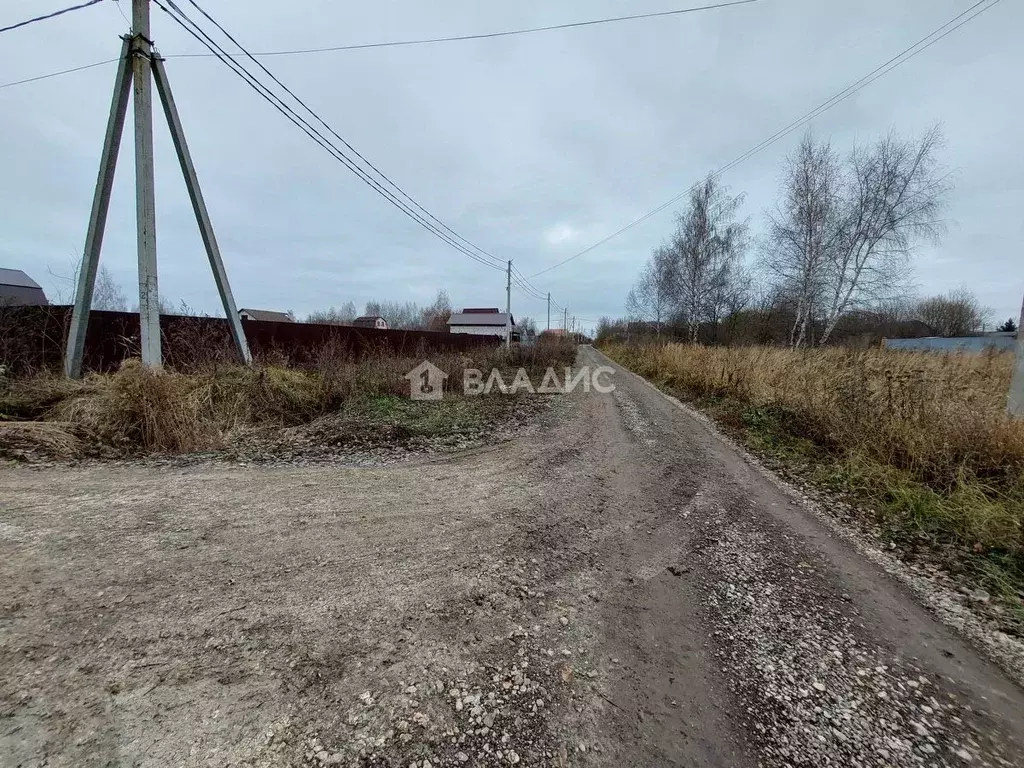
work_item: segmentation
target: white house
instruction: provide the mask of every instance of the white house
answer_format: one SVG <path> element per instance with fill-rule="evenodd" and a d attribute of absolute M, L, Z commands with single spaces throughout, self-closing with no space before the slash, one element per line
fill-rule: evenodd
<path fill-rule="evenodd" d="M 507 321 L 510 325 L 512 332 L 515 333 L 515 324 L 514 317 L 495 308 L 465 308 L 462 312 L 452 314 L 448 321 L 448 328 L 451 333 L 457 333 L 479 335 L 495 335 L 504 337 Z"/>

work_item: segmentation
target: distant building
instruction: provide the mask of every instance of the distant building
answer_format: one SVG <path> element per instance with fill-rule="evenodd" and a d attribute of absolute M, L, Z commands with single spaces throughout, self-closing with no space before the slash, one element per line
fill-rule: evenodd
<path fill-rule="evenodd" d="M 289 313 L 276 311 L 243 308 L 239 310 L 239 315 L 241 319 L 260 321 L 279 322 L 294 322 L 294 318 Z"/>
<path fill-rule="evenodd" d="M 380 316 L 362 316 L 356 318 L 352 324 L 354 327 L 378 329 L 381 330 L 388 330 L 388 325 L 385 319 Z"/>
<path fill-rule="evenodd" d="M 507 322 L 511 327 L 515 338 L 519 335 L 515 331 L 515 320 L 511 315 L 500 311 L 496 308 L 465 308 L 462 312 L 453 314 L 449 319 L 447 324 L 450 333 L 457 333 L 479 335 L 496 335 L 504 337 Z"/>
<path fill-rule="evenodd" d="M 44 306 L 49 304 L 41 286 L 21 270 L 0 268 L 0 306 Z"/>

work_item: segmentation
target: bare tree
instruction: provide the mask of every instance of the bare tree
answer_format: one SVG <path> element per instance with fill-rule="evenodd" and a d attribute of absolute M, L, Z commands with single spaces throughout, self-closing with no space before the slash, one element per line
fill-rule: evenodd
<path fill-rule="evenodd" d="M 937 336 L 952 337 L 962 337 L 981 331 L 991 315 L 990 309 L 982 306 L 975 296 L 964 287 L 950 292 L 944 296 L 936 296 L 921 301 L 916 308 L 916 318 L 927 325 Z"/>
<path fill-rule="evenodd" d="M 918 140 L 900 138 L 892 131 L 870 147 L 855 147 L 849 159 L 849 171 L 836 238 L 828 249 L 828 284 L 824 307 L 824 327 L 819 343 L 826 343 L 840 317 L 846 312 L 886 298 L 901 289 L 908 273 L 913 248 L 921 238 L 937 238 L 943 229 L 939 218 L 949 186 L 948 176 L 939 168 L 937 154 L 942 142 L 941 131 L 936 125 Z"/>
<path fill-rule="evenodd" d="M 538 335 L 536 322 L 533 318 L 527 316 L 520 319 L 517 324 L 517 329 L 520 335 L 521 341 L 526 344 L 534 344 Z"/>
<path fill-rule="evenodd" d="M 314 311 L 307 316 L 306 322 L 310 323 L 340 325 L 349 325 L 353 322 L 357 315 L 357 311 L 353 301 L 347 301 L 338 308 L 332 306 L 327 310 Z"/>
<path fill-rule="evenodd" d="M 655 322 L 657 333 L 661 332 L 663 322 L 667 319 L 673 304 L 674 279 L 673 275 L 674 265 L 673 257 L 670 247 L 660 246 L 654 252 L 644 268 L 637 282 L 627 295 L 626 304 L 627 314 L 633 319 L 651 321 Z"/>
<path fill-rule="evenodd" d="M 674 264 L 672 271 L 673 285 L 672 293 L 677 311 L 686 325 L 691 342 L 697 342 L 700 325 L 704 322 L 714 321 L 738 267 L 741 254 L 745 245 L 747 224 L 733 220 L 744 196 L 729 197 L 726 189 L 719 186 L 713 176 L 709 176 L 691 192 L 689 209 L 677 216 L 677 230 L 672 239 L 670 249 Z"/>
<path fill-rule="evenodd" d="M 92 309 L 125 312 L 128 308 L 128 300 L 120 286 L 114 279 L 105 265 L 101 265 L 96 276 L 92 301 Z"/>
<path fill-rule="evenodd" d="M 774 214 L 769 215 L 768 243 L 761 261 L 767 272 L 774 277 L 780 293 L 788 296 L 795 306 L 795 317 L 789 336 L 790 345 L 797 348 L 809 341 L 809 331 L 817 308 L 826 290 L 830 251 L 838 239 L 841 199 L 842 176 L 838 158 L 828 142 L 818 142 L 809 131 L 802 139 L 797 151 L 786 158 L 783 179 L 783 199 Z"/>
<path fill-rule="evenodd" d="M 421 310 L 415 302 L 403 302 L 387 301 L 383 302 L 371 301 L 365 305 L 364 315 L 382 317 L 387 321 L 389 328 L 398 329 L 419 329 L 421 320 Z"/>
<path fill-rule="evenodd" d="M 447 325 L 452 313 L 452 306 L 447 292 L 442 289 L 438 293 L 433 304 L 422 309 L 418 327 L 426 330 L 441 331 L 447 330 Z"/>

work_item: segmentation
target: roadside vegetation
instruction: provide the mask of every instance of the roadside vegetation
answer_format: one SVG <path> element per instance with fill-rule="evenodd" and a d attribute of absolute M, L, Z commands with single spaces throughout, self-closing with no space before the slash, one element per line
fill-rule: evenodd
<path fill-rule="evenodd" d="M 1007 600 L 1018 632 L 1024 632 L 1024 462 L 1024 425 L 1005 416 L 1005 400 L 1011 373 L 1011 353 L 945 354 L 837 348 L 717 347 L 675 343 L 605 344 L 604 351 L 613 359 L 708 412 L 755 451 L 779 460 L 785 467 L 826 488 L 846 493 L 872 510 L 884 536 L 911 548 L 946 555 L 953 570 L 966 569 L 986 590 Z"/>
<path fill-rule="evenodd" d="M 134 359 L 126 361 L 116 373 L 92 374 L 73 382 L 54 372 L 42 371 L 12 379 L 0 379 L 0 457 L 17 458 L 40 453 L 52 457 L 73 458 L 84 455 L 130 455 L 144 453 L 184 453 L 226 450 L 250 434 L 307 427 L 326 443 L 385 443 L 416 436 L 440 436 L 473 429 L 508 412 L 515 398 L 500 395 L 465 397 L 461 392 L 464 369 L 513 371 L 521 366 L 539 375 L 549 366 L 568 366 L 575 357 L 575 345 L 561 339 L 545 339 L 530 347 L 481 347 L 471 352 L 408 357 L 381 353 L 354 358 L 340 350 L 325 347 L 310 366 L 295 368 L 280 360 L 258 362 L 251 367 L 220 363 L 215 355 L 206 362 L 194 360 L 183 370 L 168 366 L 159 372 L 145 369 Z M 409 382 L 404 376 L 425 358 L 446 372 L 445 400 L 428 402 L 408 400 Z"/>

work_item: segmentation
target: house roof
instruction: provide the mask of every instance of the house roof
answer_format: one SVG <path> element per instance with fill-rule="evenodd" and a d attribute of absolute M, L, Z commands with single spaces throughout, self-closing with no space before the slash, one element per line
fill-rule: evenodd
<path fill-rule="evenodd" d="M 0 268 L 0 285 L 16 286 L 19 287 L 41 289 L 41 286 L 21 270 L 5 268 Z"/>
<path fill-rule="evenodd" d="M 240 308 L 238 312 L 247 314 L 257 321 L 288 322 L 293 322 L 292 317 L 284 312 L 246 308 Z"/>
<path fill-rule="evenodd" d="M 374 316 L 362 316 L 355 318 L 354 322 L 367 321 L 374 321 L 379 319 L 383 320 L 384 318 L 378 314 Z"/>
<path fill-rule="evenodd" d="M 510 318 L 512 326 L 515 325 L 514 317 L 510 317 L 508 313 L 476 310 L 477 311 L 468 310 L 460 313 L 456 313 L 451 316 L 448 321 L 448 326 L 484 326 L 505 327 L 506 323 L 506 318 Z"/>

